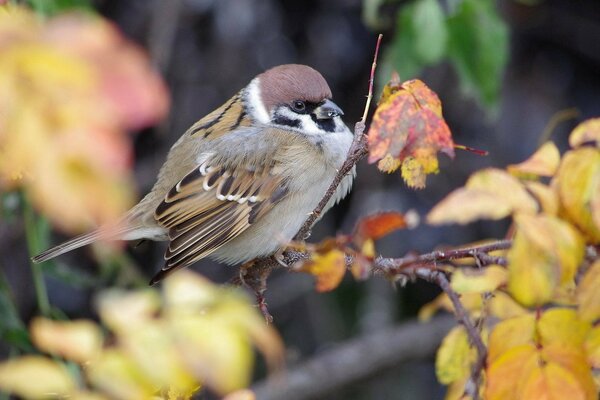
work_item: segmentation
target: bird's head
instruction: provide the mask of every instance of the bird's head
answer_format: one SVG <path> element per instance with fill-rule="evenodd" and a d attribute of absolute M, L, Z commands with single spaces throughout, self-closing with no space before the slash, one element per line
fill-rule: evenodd
<path fill-rule="evenodd" d="M 304 65 L 294 64 L 288 64 L 272 68 L 257 76 L 247 87 L 245 93 L 245 102 L 253 118 L 261 123 L 298 131 L 305 134 L 323 134 L 341 131 L 347 129 L 341 118 L 343 112 L 331 99 L 332 95 L 329 86 L 321 74 L 313 68 Z"/>

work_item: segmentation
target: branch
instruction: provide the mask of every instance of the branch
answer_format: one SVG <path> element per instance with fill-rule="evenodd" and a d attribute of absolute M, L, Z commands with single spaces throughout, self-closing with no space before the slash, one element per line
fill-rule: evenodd
<path fill-rule="evenodd" d="M 276 399 L 299 400 L 318 398 L 326 398 L 330 394 L 341 388 L 365 379 L 381 371 L 395 367 L 401 363 L 416 359 L 422 359 L 430 357 L 434 354 L 441 341 L 453 324 L 453 318 L 439 317 L 426 324 L 411 322 L 362 336 L 343 343 L 330 350 L 321 353 L 299 365 L 286 371 L 282 376 L 273 376 L 267 380 L 259 382 L 252 387 L 257 399 L 266 400 Z"/>
<path fill-rule="evenodd" d="M 488 253 L 499 250 L 505 250 L 510 248 L 512 244 L 512 240 L 500 240 L 492 243 L 477 246 L 441 251 L 437 250 L 432 252 L 420 255 L 411 255 L 400 258 L 385 258 L 379 257 L 374 261 L 372 266 L 375 273 L 380 273 L 390 277 L 401 275 L 412 277 L 415 272 L 420 268 L 424 268 L 437 270 L 437 264 L 463 258 L 472 257 L 478 262 L 478 265 L 484 266 L 493 264 L 506 265 L 506 260 L 502 257 L 497 257 L 489 255 Z"/>
<path fill-rule="evenodd" d="M 368 152 L 367 143 L 364 133 L 366 125 L 366 119 L 373 94 L 373 87 L 374 77 L 379 49 L 383 35 L 381 33 L 378 37 L 369 82 L 369 86 L 367 98 L 363 115 L 360 121 L 355 124 L 354 138 L 347 157 L 325 194 L 294 237 L 294 241 L 302 241 L 307 237 L 312 227 L 333 195 L 342 180 Z M 266 289 L 266 281 L 272 270 L 278 266 L 272 257 L 268 257 L 252 261 L 241 268 L 239 280 L 240 282 L 251 289 L 255 294 L 259 308 L 268 323 L 272 322 L 272 317 L 268 311 L 267 305 L 264 298 L 264 293 Z M 288 263 L 286 259 L 286 265 L 293 265 Z"/>
<path fill-rule="evenodd" d="M 379 34 L 377 42 L 373 62 L 370 75 L 368 93 L 364 111 L 361 120 L 355 124 L 354 134 L 354 138 L 347 157 L 345 161 L 339 170 L 333 181 L 315 209 L 311 213 L 293 239 L 297 241 L 305 240 L 313 225 L 331 198 L 337 190 L 337 188 L 343 179 L 368 152 L 367 142 L 364 133 L 366 125 L 366 120 L 373 95 L 373 85 L 379 49 L 383 34 Z"/>

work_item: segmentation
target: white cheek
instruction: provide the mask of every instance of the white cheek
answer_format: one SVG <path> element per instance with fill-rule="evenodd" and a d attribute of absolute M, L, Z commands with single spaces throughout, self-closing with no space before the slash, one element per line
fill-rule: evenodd
<path fill-rule="evenodd" d="M 254 78 L 249 85 L 246 93 L 247 97 L 247 105 L 249 109 L 249 112 L 254 119 L 264 124 L 269 123 L 270 117 L 261 99 L 260 88 L 258 78 Z"/>

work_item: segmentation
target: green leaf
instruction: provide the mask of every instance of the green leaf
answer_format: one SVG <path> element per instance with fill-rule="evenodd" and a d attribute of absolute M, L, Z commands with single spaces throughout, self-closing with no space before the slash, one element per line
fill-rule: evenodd
<path fill-rule="evenodd" d="M 27 2 L 36 13 L 40 15 L 47 16 L 53 15 L 63 11 L 72 10 L 91 11 L 92 9 L 90 4 L 90 0 L 28 0 Z"/>
<path fill-rule="evenodd" d="M 388 69 L 394 69 L 398 71 L 402 80 L 406 80 L 417 76 L 423 67 L 439 62 L 446 54 L 448 38 L 444 14 L 437 0 L 419 0 L 403 7 L 398 13 L 396 33 L 389 50 L 384 57 L 384 63 L 389 65 Z M 389 72 L 385 80 L 389 77 Z"/>
<path fill-rule="evenodd" d="M 28 332 L 24 324 L 19 317 L 18 312 L 16 308 L 8 285 L 3 274 L 0 274 L 0 315 L 3 315 L 0 319 L 0 339 L 4 342 L 21 350 L 29 352 L 33 351 L 33 347 L 30 341 Z"/>
<path fill-rule="evenodd" d="M 455 14 L 448 19 L 449 39 L 449 55 L 461 79 L 461 83 L 465 91 L 471 94 L 491 110 L 497 106 L 503 71 L 508 57 L 508 31 L 506 25 L 499 17 L 493 0 L 463 0 L 457 8 Z"/>
<path fill-rule="evenodd" d="M 414 27 L 414 31 L 418 33 L 415 38 L 414 46 L 415 48 L 415 53 L 424 64 L 431 64 L 439 62 L 446 53 L 448 37 L 444 13 L 440 6 L 438 0 L 419 0 L 414 6 L 412 22 Z"/>

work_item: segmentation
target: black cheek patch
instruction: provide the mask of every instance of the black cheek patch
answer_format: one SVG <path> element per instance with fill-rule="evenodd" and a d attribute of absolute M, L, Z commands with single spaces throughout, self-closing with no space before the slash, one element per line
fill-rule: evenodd
<path fill-rule="evenodd" d="M 321 130 L 328 132 L 335 132 L 336 127 L 334 119 L 319 119 L 314 115 L 316 114 L 311 114 L 311 118 L 317 125 Z"/>
<path fill-rule="evenodd" d="M 287 117 L 281 115 L 277 115 L 273 120 L 272 122 L 275 124 L 283 126 L 287 126 L 295 128 L 299 128 L 301 123 L 300 120 L 291 119 Z"/>

